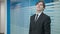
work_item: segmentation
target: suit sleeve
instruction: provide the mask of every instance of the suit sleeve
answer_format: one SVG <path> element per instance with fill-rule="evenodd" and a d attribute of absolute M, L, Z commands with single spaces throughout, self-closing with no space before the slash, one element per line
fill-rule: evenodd
<path fill-rule="evenodd" d="M 51 32 L 51 30 L 50 25 L 51 21 L 50 17 L 49 17 L 45 19 L 44 24 L 44 34 L 50 34 Z"/>
<path fill-rule="evenodd" d="M 29 30 L 29 34 L 31 34 L 31 24 L 32 20 L 31 22 L 32 18 L 30 16 L 30 23 Z"/>

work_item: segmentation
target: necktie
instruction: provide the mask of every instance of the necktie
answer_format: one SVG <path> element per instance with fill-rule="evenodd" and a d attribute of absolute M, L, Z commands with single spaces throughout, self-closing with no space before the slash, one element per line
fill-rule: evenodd
<path fill-rule="evenodd" d="M 36 14 L 35 19 L 36 22 L 38 18 L 38 14 Z"/>

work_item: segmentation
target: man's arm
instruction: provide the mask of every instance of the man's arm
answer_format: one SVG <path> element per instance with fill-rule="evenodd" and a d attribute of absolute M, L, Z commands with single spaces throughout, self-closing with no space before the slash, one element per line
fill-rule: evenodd
<path fill-rule="evenodd" d="M 30 16 L 30 23 L 29 30 L 29 34 L 31 34 L 31 24 L 32 20 L 31 22 L 32 18 Z"/>
<path fill-rule="evenodd" d="M 44 24 L 44 34 L 50 34 L 51 32 L 51 30 L 50 25 L 51 21 L 50 17 L 49 17 L 45 19 Z"/>

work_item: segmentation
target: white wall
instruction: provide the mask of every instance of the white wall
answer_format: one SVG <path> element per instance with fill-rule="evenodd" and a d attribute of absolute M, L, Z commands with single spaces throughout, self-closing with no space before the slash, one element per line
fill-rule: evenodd
<path fill-rule="evenodd" d="M 4 3 L 1 3 L 1 33 L 5 32 L 4 31 L 5 26 L 4 28 L 5 24 L 5 22 L 4 19 L 5 19 L 4 16 L 5 18 L 4 11 L 5 11 L 4 8 Z"/>
<path fill-rule="evenodd" d="M 6 27 L 5 29 L 6 21 L 6 5 L 5 1 L 2 1 L 1 4 L 1 14 L 0 12 L 1 16 L 0 27 L 0 33 L 5 33 L 5 31 Z"/>
<path fill-rule="evenodd" d="M 1 2 L 0 4 L 0 32 L 1 30 Z"/>

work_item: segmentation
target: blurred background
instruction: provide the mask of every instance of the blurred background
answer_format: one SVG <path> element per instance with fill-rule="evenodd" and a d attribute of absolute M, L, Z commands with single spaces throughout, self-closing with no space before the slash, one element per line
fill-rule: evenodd
<path fill-rule="evenodd" d="M 59 28 L 60 24 L 60 14 L 59 16 L 60 12 L 60 0 L 11 0 L 11 1 L 10 5 L 11 3 L 10 7 L 11 5 L 10 10 L 11 8 L 10 12 L 10 16 L 11 22 L 10 20 L 11 24 L 10 27 L 11 25 L 11 34 L 28 34 L 29 32 L 29 28 L 30 20 L 30 16 L 34 14 L 36 10 L 35 3 L 36 5 L 36 2 L 40 1 L 44 1 L 46 5 L 46 7 L 44 11 L 44 13 L 50 16 L 51 18 L 51 34 L 60 34 L 60 26 Z"/>

